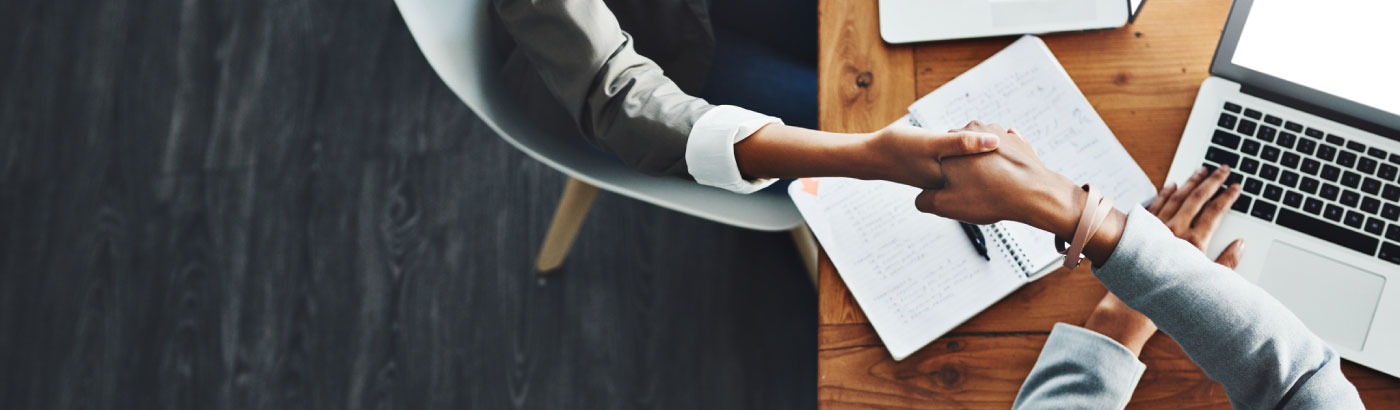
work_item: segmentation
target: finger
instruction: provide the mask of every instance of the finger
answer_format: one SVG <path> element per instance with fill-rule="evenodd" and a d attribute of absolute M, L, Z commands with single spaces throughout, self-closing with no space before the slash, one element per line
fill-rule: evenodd
<path fill-rule="evenodd" d="M 938 190 L 924 190 L 915 197 L 915 208 L 921 212 L 933 214 L 937 215 L 937 210 L 935 206 L 935 199 L 938 194 Z"/>
<path fill-rule="evenodd" d="M 1202 248 L 1207 248 L 1211 237 L 1240 195 L 1242 190 L 1240 184 L 1232 184 L 1224 193 L 1211 200 L 1200 213 L 1192 226 L 1192 230 L 1197 231 L 1197 238 L 1201 241 L 1197 245 Z"/>
<path fill-rule="evenodd" d="M 1175 191 L 1177 187 L 1175 183 L 1168 183 L 1163 188 L 1147 209 L 1152 215 L 1158 215 L 1166 201 Z"/>
<path fill-rule="evenodd" d="M 939 135 L 929 140 L 929 147 L 934 158 L 941 159 L 945 157 L 975 154 L 995 150 L 1000 142 L 1000 137 L 994 134 L 975 132 L 958 132 L 950 134 Z"/>
<path fill-rule="evenodd" d="M 1233 270 L 1237 267 L 1242 257 L 1245 250 L 1245 242 L 1243 238 L 1235 240 L 1223 250 L 1221 254 L 1217 257 L 1216 262 Z"/>
<path fill-rule="evenodd" d="M 985 124 L 977 120 L 972 120 L 959 130 L 977 130 L 981 129 Z"/>
<path fill-rule="evenodd" d="M 1008 128 L 1006 132 L 1009 134 L 1018 135 L 1019 135 L 1018 131 L 1014 128 Z"/>
<path fill-rule="evenodd" d="M 1186 181 L 1179 185 L 1173 195 L 1168 198 L 1164 204 L 1158 215 L 1161 220 L 1166 221 L 1171 220 L 1186 197 L 1201 180 L 1205 175 L 1206 167 L 1199 167 Z"/>
<path fill-rule="evenodd" d="M 1230 173 L 1230 167 L 1226 165 L 1221 167 L 1204 178 L 1186 197 L 1173 217 L 1177 221 L 1185 226 L 1191 226 L 1191 222 L 1195 220 L 1206 202 L 1210 200 L 1220 188 Z"/>
<path fill-rule="evenodd" d="M 995 123 L 991 123 L 986 125 L 989 130 L 996 133 L 1005 133 L 1006 130 L 1000 125 Z"/>

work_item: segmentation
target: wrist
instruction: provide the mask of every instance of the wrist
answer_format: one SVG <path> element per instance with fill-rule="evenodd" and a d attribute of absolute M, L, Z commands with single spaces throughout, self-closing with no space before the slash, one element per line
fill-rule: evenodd
<path fill-rule="evenodd" d="M 1062 238 L 1071 238 L 1075 232 L 1088 195 L 1080 186 L 1075 185 L 1067 179 L 1060 177 L 1056 183 L 1048 184 L 1050 188 L 1041 193 L 1040 206 L 1035 210 L 1033 220 L 1025 222 L 1028 224 L 1052 233 Z"/>

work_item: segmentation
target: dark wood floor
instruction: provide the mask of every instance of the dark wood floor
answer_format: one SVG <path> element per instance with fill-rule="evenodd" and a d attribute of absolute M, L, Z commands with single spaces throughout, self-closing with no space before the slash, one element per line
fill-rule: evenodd
<path fill-rule="evenodd" d="M 117 408 L 121 409 L 596 408 L 811 408 L 815 401 L 815 298 L 787 235 L 742 231 L 608 194 L 601 195 L 562 274 L 543 279 L 532 278 L 531 264 L 564 178 L 503 144 L 451 95 L 423 60 L 390 1 L 270 0 L 6 0 L 0 11 L 0 409 Z"/>

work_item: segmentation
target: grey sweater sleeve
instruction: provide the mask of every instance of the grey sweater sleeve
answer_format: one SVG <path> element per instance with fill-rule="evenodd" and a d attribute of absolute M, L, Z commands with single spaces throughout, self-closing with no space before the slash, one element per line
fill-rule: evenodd
<path fill-rule="evenodd" d="M 1256 409 L 1289 408 L 1363 408 L 1357 390 L 1340 372 L 1340 357 L 1277 300 L 1225 267 L 1211 261 L 1190 243 L 1176 238 L 1155 216 L 1139 207 L 1130 212 L 1125 230 L 1114 254 L 1093 272 L 1106 287 L 1131 307 L 1154 321 L 1162 331 L 1174 339 L 1210 378 L 1222 384 L 1235 408 Z"/>
<path fill-rule="evenodd" d="M 493 0 L 502 25 L 515 41 L 518 51 L 524 54 L 538 72 L 546 86 L 563 105 L 590 143 L 617 156 L 632 167 L 649 174 L 686 175 L 685 151 L 691 128 L 700 117 L 714 107 L 702 99 L 684 93 L 655 62 L 637 53 L 631 37 L 623 32 L 616 18 L 602 0 Z"/>

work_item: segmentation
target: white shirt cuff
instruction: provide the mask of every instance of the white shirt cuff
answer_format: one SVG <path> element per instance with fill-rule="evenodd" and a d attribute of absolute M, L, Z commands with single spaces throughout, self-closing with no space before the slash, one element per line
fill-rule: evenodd
<path fill-rule="evenodd" d="M 744 180 L 739 170 L 734 152 L 734 145 L 748 137 L 764 126 L 772 123 L 783 124 L 780 119 L 750 111 L 736 106 L 720 105 L 703 114 L 694 124 L 688 137 L 685 155 L 688 171 L 697 182 L 743 194 L 752 193 L 773 184 L 777 179 Z"/>

